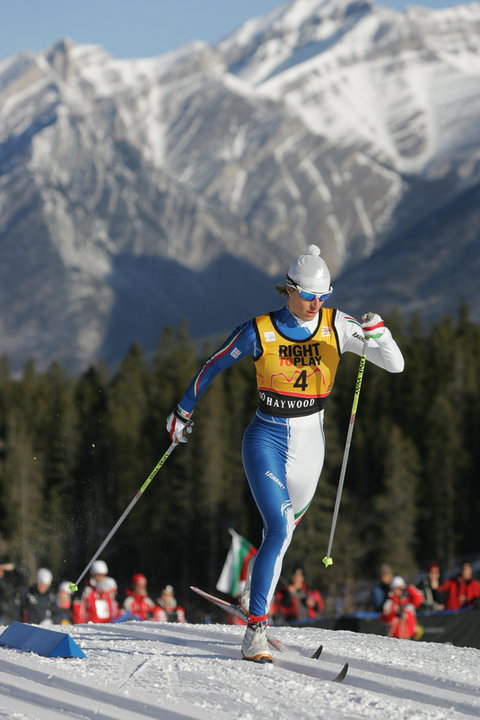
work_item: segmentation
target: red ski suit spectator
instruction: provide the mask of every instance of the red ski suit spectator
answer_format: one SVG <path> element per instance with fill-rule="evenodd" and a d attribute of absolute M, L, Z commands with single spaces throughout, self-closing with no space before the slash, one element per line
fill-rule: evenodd
<path fill-rule="evenodd" d="M 318 590 L 310 590 L 305 587 L 305 594 L 301 596 L 297 594 L 288 593 L 288 600 L 283 590 L 276 593 L 274 605 L 272 609 L 272 613 L 275 617 L 280 616 L 288 622 L 295 621 L 303 618 L 310 619 L 316 619 L 322 611 L 324 606 L 323 598 Z M 310 604 L 304 604 L 303 600 L 308 600 Z"/>
<path fill-rule="evenodd" d="M 131 613 L 132 615 L 141 620 L 148 620 L 152 618 L 155 604 L 151 598 L 143 594 L 133 592 L 129 590 L 123 604 L 124 610 Z"/>
<path fill-rule="evenodd" d="M 467 607 L 473 607 L 476 599 L 480 598 L 480 582 L 473 578 L 473 569 L 470 563 L 463 563 L 461 572 L 457 577 L 449 579 L 439 587 L 439 591 L 444 591 L 448 593 L 446 604 L 447 610 L 457 610 Z"/>
<path fill-rule="evenodd" d="M 115 580 L 107 575 L 109 569 L 103 560 L 95 560 L 90 569 L 90 579 L 82 594 L 80 601 L 73 601 L 72 612 L 74 623 L 85 623 L 89 622 L 98 623 L 107 623 L 118 617 L 119 613 L 118 604 L 116 600 L 117 584 Z"/>
<path fill-rule="evenodd" d="M 132 615 L 141 620 L 147 620 L 152 618 L 155 607 L 154 601 L 148 596 L 147 589 L 147 579 L 142 573 L 135 573 L 132 578 L 132 588 L 127 590 L 125 599 L 123 605 L 124 610 L 131 613 Z"/>
<path fill-rule="evenodd" d="M 111 590 L 106 590 L 99 586 L 95 587 L 87 586 L 84 591 L 80 602 L 74 603 L 73 612 L 73 618 L 75 623 L 109 623 L 119 615 L 118 605 Z"/>
<path fill-rule="evenodd" d="M 391 587 L 392 588 L 384 604 L 381 619 L 389 625 L 389 636 L 404 639 L 409 639 L 415 635 L 417 622 L 416 621 L 416 609 L 423 603 L 424 599 L 423 593 L 419 589 L 412 585 L 406 585 L 402 578 L 398 576 L 392 580 Z"/>
<path fill-rule="evenodd" d="M 271 610 L 272 615 L 278 620 L 283 620 L 287 622 L 317 618 L 324 608 L 324 602 L 322 596 L 318 590 L 308 588 L 302 568 L 296 568 L 292 574 L 291 581 L 289 585 L 279 590 L 276 594 L 274 604 Z"/>

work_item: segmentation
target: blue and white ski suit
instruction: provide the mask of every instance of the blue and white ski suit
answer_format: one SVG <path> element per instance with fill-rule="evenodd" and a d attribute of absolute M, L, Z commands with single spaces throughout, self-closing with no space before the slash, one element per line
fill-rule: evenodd
<path fill-rule="evenodd" d="M 263 520 L 263 540 L 255 559 L 251 580 L 249 613 L 252 618 L 261 619 L 266 617 L 280 575 L 284 555 L 291 541 L 294 528 L 311 503 L 323 465 L 325 448 L 323 425 L 323 404 L 307 411 L 295 411 L 295 417 L 262 403 L 245 431 L 242 448 L 243 464 L 252 493 Z M 264 351 L 256 320 L 251 320 L 236 328 L 223 344 L 209 358 L 191 382 L 179 405 L 184 412 L 191 413 L 197 401 L 218 373 L 247 355 L 258 361 Z M 328 330 L 322 326 L 322 308 L 313 320 L 303 321 L 292 314 L 288 306 L 269 314 L 275 330 L 290 341 L 306 342 L 321 330 Z M 363 334 L 359 322 L 338 310 L 330 310 L 335 338 L 335 351 L 340 355 L 347 350 L 361 356 L 363 346 Z M 402 372 L 404 363 L 402 355 L 390 332 L 386 329 L 380 340 L 369 340 L 366 359 L 391 372 Z"/>

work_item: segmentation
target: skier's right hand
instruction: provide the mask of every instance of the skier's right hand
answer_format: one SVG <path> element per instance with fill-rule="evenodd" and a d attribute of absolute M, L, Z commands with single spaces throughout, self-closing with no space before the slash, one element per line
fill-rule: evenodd
<path fill-rule="evenodd" d="M 187 413 L 178 406 L 177 406 L 173 412 L 168 416 L 166 427 L 172 441 L 176 443 L 185 443 L 189 440 L 186 435 L 192 432 L 193 423 L 191 419 L 191 413 Z"/>
<path fill-rule="evenodd" d="M 362 316 L 362 325 L 361 325 L 365 338 L 378 340 L 383 337 L 385 330 L 384 322 L 378 314 L 374 313 L 367 313 Z"/>

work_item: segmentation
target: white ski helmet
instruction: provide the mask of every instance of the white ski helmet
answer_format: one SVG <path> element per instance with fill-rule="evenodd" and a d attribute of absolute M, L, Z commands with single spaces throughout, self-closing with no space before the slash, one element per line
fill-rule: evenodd
<path fill-rule="evenodd" d="M 102 560 L 97 560 L 92 564 L 90 572 L 91 576 L 98 575 L 107 575 L 108 571 L 108 568 L 106 563 Z"/>
<path fill-rule="evenodd" d="M 298 286 L 304 290 L 317 294 L 332 292 L 332 288 L 330 282 L 330 273 L 325 262 L 320 256 L 321 252 L 319 247 L 315 245 L 310 245 L 304 253 L 291 262 L 287 272 L 287 285 Z"/>
<path fill-rule="evenodd" d="M 52 574 L 50 570 L 42 567 L 38 569 L 36 576 L 36 582 L 44 584 L 50 586 L 53 578 Z"/>
<path fill-rule="evenodd" d="M 110 592 L 112 593 L 117 592 L 118 586 L 116 582 L 113 578 L 109 577 L 104 577 L 97 585 L 98 588 L 106 592 Z"/>

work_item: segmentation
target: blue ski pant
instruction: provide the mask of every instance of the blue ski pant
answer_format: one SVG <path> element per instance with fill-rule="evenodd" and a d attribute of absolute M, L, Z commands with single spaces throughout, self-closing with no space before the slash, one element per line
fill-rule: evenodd
<path fill-rule="evenodd" d="M 314 495 L 323 465 L 325 446 L 322 411 L 313 415 L 297 418 L 277 418 L 255 415 L 245 432 L 242 447 L 243 463 L 252 494 L 263 519 L 263 540 L 254 561 L 251 579 L 249 613 L 259 618 L 267 615 L 280 575 L 284 555 L 291 541 L 295 526 L 306 511 Z"/>

